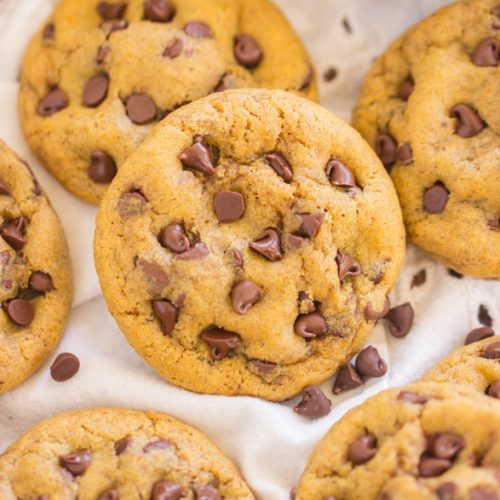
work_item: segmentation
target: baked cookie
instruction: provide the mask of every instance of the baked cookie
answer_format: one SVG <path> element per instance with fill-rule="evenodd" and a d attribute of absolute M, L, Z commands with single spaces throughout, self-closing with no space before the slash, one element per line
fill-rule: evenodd
<path fill-rule="evenodd" d="M 72 193 L 91 203 L 98 204 L 117 170 L 158 121 L 176 108 L 214 92 L 241 87 L 279 88 L 296 92 L 312 99 L 318 98 L 316 81 L 308 54 L 296 34 L 276 7 L 269 0 L 128 0 L 124 1 L 62 0 L 30 44 L 25 57 L 20 84 L 19 105 L 22 126 L 29 144 L 40 160 Z"/>
<path fill-rule="evenodd" d="M 455 351 L 426 373 L 422 380 L 426 382 L 435 382 L 456 384 L 470 387 L 481 392 L 496 398 L 500 399 L 500 336 L 493 336 L 478 342 L 473 343 Z"/>
<path fill-rule="evenodd" d="M 297 500 L 342 500 L 353 499 L 374 500 L 378 499 L 405 500 L 449 499 L 496 500 L 500 491 L 500 405 L 497 401 L 453 385 L 420 383 L 410 386 L 386 390 L 369 399 L 349 412 L 331 428 L 310 456 L 297 490 Z"/>
<path fill-rule="evenodd" d="M 460 273 L 485 278 L 500 278 L 500 86 L 500 4 L 498 0 L 469 0 L 456 3 L 441 10 L 408 31 L 393 43 L 374 65 L 367 77 L 353 115 L 353 124 L 377 152 L 391 175 L 399 196 L 407 229 L 412 240 L 447 266 Z"/>
<path fill-rule="evenodd" d="M 386 312 L 386 296 L 398 275 L 404 252 L 404 233 L 401 214 L 393 186 L 375 154 L 352 128 L 318 105 L 283 91 L 260 90 L 234 90 L 215 94 L 177 110 L 166 118 L 129 158 L 108 191 L 98 214 L 94 246 L 97 271 L 108 306 L 133 347 L 166 379 L 188 389 L 204 393 L 256 395 L 271 400 L 283 400 L 328 378 L 363 346 L 377 319 Z"/>
<path fill-rule="evenodd" d="M 10 446 L 0 458 L 0 496 L 2 500 L 35 499 L 123 500 L 145 499 L 160 500 L 196 499 L 200 500 L 253 499 L 253 495 L 234 464 L 203 434 L 165 414 L 121 409 L 98 408 L 64 413 L 38 424 Z"/>
<path fill-rule="evenodd" d="M 71 304 L 72 294 L 72 281 L 69 255 L 62 227 L 58 218 L 27 165 L 14 154 L 4 143 L 0 141 L 0 359 L 0 393 L 17 386 L 33 373 L 46 359 L 56 346 L 63 332 Z"/>

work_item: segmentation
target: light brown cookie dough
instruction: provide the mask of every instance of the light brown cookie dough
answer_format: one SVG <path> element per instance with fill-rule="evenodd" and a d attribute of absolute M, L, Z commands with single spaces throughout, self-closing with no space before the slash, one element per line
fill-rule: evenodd
<path fill-rule="evenodd" d="M 378 158 L 351 127 L 316 104 L 280 90 L 237 90 L 213 95 L 178 110 L 161 123 L 127 161 L 108 191 L 98 215 L 94 246 L 97 269 L 108 307 L 135 350 L 167 380 L 191 390 L 204 393 L 256 395 L 271 400 L 284 400 L 329 377 L 363 346 L 386 305 L 386 296 L 398 275 L 404 252 L 404 230 L 395 191 Z"/>
<path fill-rule="evenodd" d="M 455 3 L 437 12 L 399 37 L 375 63 L 366 79 L 353 115 L 353 124 L 378 153 L 392 177 L 402 206 L 406 227 L 413 242 L 421 247 L 447 266 L 462 274 L 486 278 L 500 278 L 500 122 L 500 4 L 498 0 L 468 0 Z"/>
<path fill-rule="evenodd" d="M 134 500 L 138 499 L 165 500 L 191 500 L 254 499 L 253 495 L 234 464 L 203 434 L 165 414 L 121 409 L 98 408 L 64 413 L 38 424 L 10 446 L 0 458 L 0 497 L 4 500 L 60 500 L 77 498 L 81 500 Z"/>
<path fill-rule="evenodd" d="M 63 332 L 69 312 L 72 296 L 72 281 L 69 254 L 62 227 L 58 218 L 29 168 L 6 144 L 0 141 L 0 358 L 0 393 L 13 388 L 30 376 L 46 359 L 56 346 Z"/>
<path fill-rule="evenodd" d="M 105 2 L 97 0 L 62 0 L 46 23 L 34 37 L 26 53 L 22 72 L 19 97 L 21 122 L 28 142 L 43 164 L 74 194 L 91 203 L 98 204 L 117 170 L 158 121 L 176 108 L 214 92 L 230 88 L 249 87 L 279 88 L 296 92 L 314 100 L 318 99 L 316 78 L 309 57 L 300 40 L 278 9 L 269 0 L 134 0 Z"/>
<path fill-rule="evenodd" d="M 457 386 L 442 384 L 420 383 L 410 386 L 390 389 L 382 392 L 350 411 L 331 428 L 310 456 L 297 490 L 297 500 L 348 500 L 352 499 L 375 500 L 408 500 L 467 499 L 474 500 L 497 499 L 500 492 L 500 402 Z"/>

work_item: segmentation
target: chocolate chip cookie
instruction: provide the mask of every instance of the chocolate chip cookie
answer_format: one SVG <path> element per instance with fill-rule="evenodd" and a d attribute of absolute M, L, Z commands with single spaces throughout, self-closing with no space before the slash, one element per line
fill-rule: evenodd
<path fill-rule="evenodd" d="M 349 412 L 331 428 L 309 458 L 297 491 L 297 500 L 361 499 L 365 500 L 388 499 L 394 500 L 475 499 L 496 499 L 500 489 L 500 402 L 454 385 L 420 383 L 410 386 L 383 391 Z"/>
<path fill-rule="evenodd" d="M 38 424 L 10 446 L 0 458 L 0 496 L 2 500 L 33 499 L 41 500 L 70 498 L 107 500 L 130 499 L 177 500 L 181 498 L 197 500 L 254 499 L 253 495 L 234 464 L 203 434 L 165 414 L 121 409 L 101 408 L 64 413 Z"/>
<path fill-rule="evenodd" d="M 317 85 L 309 57 L 298 37 L 277 8 L 269 0 L 129 0 L 123 1 L 61 0 L 47 22 L 34 37 L 25 56 L 20 85 L 19 106 L 22 125 L 28 142 L 43 164 L 74 194 L 91 203 L 98 204 L 110 182 L 126 158 L 144 138 L 158 121 L 178 107 L 214 92 L 241 87 L 263 87 L 289 90 L 317 100 Z"/>
<path fill-rule="evenodd" d="M 412 241 L 456 272 L 484 278 L 500 278 L 500 87 L 500 4 L 498 0 L 468 0 L 455 3 L 441 10 L 414 27 L 397 39 L 375 63 L 367 77 L 353 116 L 353 123 L 379 155 L 393 179 L 402 206 L 405 223 Z"/>
<path fill-rule="evenodd" d="M 4 143 L 0 141 L 0 356 L 0 393 L 11 389 L 25 380 L 42 364 L 55 347 L 61 336 L 70 310 L 72 294 L 72 282 L 69 255 L 62 227 L 46 196 L 27 165 L 14 154 Z"/>
<path fill-rule="evenodd" d="M 175 384 L 199 392 L 231 395 L 246 394 L 281 401 L 328 378 L 363 346 L 377 319 L 386 314 L 387 295 L 398 274 L 404 253 L 404 233 L 401 214 L 393 186 L 376 155 L 352 128 L 316 104 L 282 91 L 257 89 L 217 93 L 177 110 L 166 118 L 128 159 L 108 190 L 98 214 L 94 248 L 97 271 L 109 308 L 133 347 L 164 377 Z"/>

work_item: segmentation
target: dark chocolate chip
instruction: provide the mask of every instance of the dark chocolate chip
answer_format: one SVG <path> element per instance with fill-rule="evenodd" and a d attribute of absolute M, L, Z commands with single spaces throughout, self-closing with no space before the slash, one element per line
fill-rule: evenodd
<path fill-rule="evenodd" d="M 299 216 L 302 220 L 302 222 L 298 232 L 299 235 L 307 238 L 314 238 L 317 234 L 321 226 L 324 219 L 325 213 L 323 212 L 318 212 L 316 213 L 309 213 L 299 214 Z"/>
<path fill-rule="evenodd" d="M 87 172 L 88 177 L 93 181 L 100 184 L 109 184 L 114 178 L 116 176 L 117 170 L 116 164 L 112 157 L 102 151 L 93 151 L 90 156 L 90 163 Z"/>
<path fill-rule="evenodd" d="M 9 317 L 12 322 L 19 326 L 28 326 L 33 321 L 34 317 L 34 310 L 32 305 L 28 300 L 21 298 L 15 298 L 2 303 L 2 307 Z"/>
<path fill-rule="evenodd" d="M 398 147 L 396 154 L 396 159 L 400 162 L 406 164 L 410 164 L 413 160 L 413 154 L 411 146 L 409 143 L 404 143 Z"/>
<path fill-rule="evenodd" d="M 423 404 L 427 403 L 430 399 L 428 396 L 405 390 L 400 392 L 397 399 L 400 401 L 406 402 L 414 404 Z"/>
<path fill-rule="evenodd" d="M 27 242 L 27 241 L 24 235 L 25 229 L 26 219 L 22 216 L 18 218 L 10 221 L 3 225 L 0 229 L 0 236 L 13 248 L 17 251 L 21 250 Z"/>
<path fill-rule="evenodd" d="M 161 287 L 165 286 L 169 281 L 168 275 L 166 273 L 160 265 L 153 262 L 146 261 L 141 258 L 138 262 L 147 278 L 152 281 L 157 285 Z"/>
<path fill-rule="evenodd" d="M 500 379 L 491 383 L 487 388 L 485 392 L 488 396 L 498 399 L 500 399 Z"/>
<path fill-rule="evenodd" d="M 310 340 L 325 335 L 328 329 L 325 318 L 318 312 L 312 312 L 305 314 L 300 314 L 295 321 L 294 328 L 295 333 L 306 340 Z"/>
<path fill-rule="evenodd" d="M 331 409 L 331 402 L 324 394 L 318 386 L 310 386 L 305 388 L 302 395 L 302 400 L 292 409 L 298 414 L 311 419 L 316 419 L 328 415 Z"/>
<path fill-rule="evenodd" d="M 187 23 L 184 27 L 184 32 L 189 36 L 196 38 L 210 38 L 213 36 L 212 32 L 210 28 L 206 23 L 197 21 L 192 21 Z"/>
<path fill-rule="evenodd" d="M 363 381 L 360 377 L 355 368 L 351 363 L 342 366 L 338 369 L 332 391 L 333 391 L 333 394 L 339 394 L 345 391 L 354 389 L 362 385 Z"/>
<path fill-rule="evenodd" d="M 156 22 L 163 22 L 163 23 L 171 21 L 175 13 L 175 9 L 171 2 L 167 0 L 145 0 L 143 6 L 144 4 L 144 18 L 151 21 Z"/>
<path fill-rule="evenodd" d="M 288 161 L 281 153 L 274 151 L 266 154 L 265 158 L 269 164 L 273 169 L 286 183 L 291 183 L 293 175 L 290 163 Z"/>
<path fill-rule="evenodd" d="M 382 311 L 376 311 L 374 310 L 371 302 L 367 302 L 364 313 L 365 319 L 369 321 L 376 321 L 382 318 L 384 318 L 390 309 L 390 299 L 386 295 L 386 297 Z"/>
<path fill-rule="evenodd" d="M 42 37 L 44 41 L 52 40 L 54 39 L 55 31 L 55 27 L 54 23 L 47 23 L 44 27 L 42 34 Z"/>
<path fill-rule="evenodd" d="M 439 500 L 454 500 L 456 494 L 458 490 L 458 488 L 456 484 L 452 482 L 445 482 L 439 486 L 436 490 L 436 494 Z"/>
<path fill-rule="evenodd" d="M 488 359 L 500 359 L 500 341 L 497 341 L 490 344 L 483 350 L 482 357 Z"/>
<path fill-rule="evenodd" d="M 395 140 L 390 134 L 384 133 L 379 133 L 376 138 L 375 146 L 376 152 L 385 167 L 389 170 L 396 161 L 396 155 L 397 145 Z"/>
<path fill-rule="evenodd" d="M 280 236 L 277 230 L 272 228 L 268 228 L 262 233 L 254 241 L 249 244 L 250 248 L 263 256 L 270 261 L 276 261 L 282 258 Z"/>
<path fill-rule="evenodd" d="M 60 353 L 55 359 L 50 367 L 50 372 L 51 376 L 54 380 L 58 382 L 62 382 L 70 379 L 79 371 L 80 367 L 80 362 L 77 356 L 71 353 Z"/>
<path fill-rule="evenodd" d="M 166 449 L 170 447 L 170 442 L 164 439 L 157 439 L 155 440 L 150 442 L 146 444 L 143 448 L 143 452 L 147 454 L 153 451 Z"/>
<path fill-rule="evenodd" d="M 461 274 L 457 272 L 452 269 L 448 269 L 448 274 L 453 277 L 457 279 L 462 279 L 464 276 Z"/>
<path fill-rule="evenodd" d="M 136 124 L 145 124 L 150 122 L 155 119 L 157 111 L 155 103 L 150 96 L 144 93 L 136 93 L 127 98 L 126 105 L 127 116 Z"/>
<path fill-rule="evenodd" d="M 111 49 L 107 46 L 100 46 L 97 52 L 96 61 L 98 64 L 102 64 L 105 60 Z"/>
<path fill-rule="evenodd" d="M 338 159 L 331 157 L 327 163 L 325 170 L 325 172 L 331 184 L 336 186 L 348 188 L 355 187 L 356 185 L 354 176 L 350 170 Z"/>
<path fill-rule="evenodd" d="M 239 335 L 233 332 L 227 331 L 221 328 L 212 326 L 203 331 L 200 338 L 212 347 L 211 353 L 214 360 L 220 360 L 224 358 L 233 350 L 237 348 L 242 343 Z"/>
<path fill-rule="evenodd" d="M 237 314 L 242 315 L 248 311 L 250 307 L 254 305 L 260 301 L 264 295 L 262 290 L 252 281 L 248 280 L 242 280 L 234 285 L 231 292 L 231 300 L 233 309 Z"/>
<path fill-rule="evenodd" d="M 358 276 L 361 272 L 361 267 L 358 261 L 344 251 L 340 249 L 338 249 L 336 257 L 336 261 L 338 268 L 338 272 L 340 281 L 343 281 L 345 277 L 350 276 Z"/>
<path fill-rule="evenodd" d="M 360 351 L 356 359 L 355 364 L 356 369 L 359 375 L 366 378 L 369 377 L 380 377 L 386 374 L 387 370 L 387 364 L 380 356 L 376 348 L 372 346 L 368 346 L 361 351 Z"/>
<path fill-rule="evenodd" d="M 127 6 L 126 2 L 111 2 L 101 1 L 97 6 L 97 10 L 99 14 L 103 20 L 114 20 L 122 18 L 124 13 Z"/>
<path fill-rule="evenodd" d="M 5 195 L 10 196 L 11 194 L 10 190 L 5 182 L 1 177 L 0 179 L 0 195 Z"/>
<path fill-rule="evenodd" d="M 488 327 L 480 327 L 472 330 L 468 333 L 465 339 L 465 345 L 471 344 L 492 336 L 495 334 L 492 328 Z"/>
<path fill-rule="evenodd" d="M 202 259 L 208 256 L 210 252 L 206 246 L 203 242 L 196 243 L 184 252 L 175 255 L 174 257 L 176 260 L 187 261 Z"/>
<path fill-rule="evenodd" d="M 30 289 L 36 292 L 45 293 L 52 291 L 54 288 L 52 279 L 50 274 L 40 271 L 36 271 L 31 274 L 29 281 L 29 285 Z"/>
<path fill-rule="evenodd" d="M 62 89 L 58 87 L 53 87 L 39 102 L 37 108 L 37 112 L 40 116 L 47 117 L 52 115 L 68 106 L 69 102 L 68 98 L 66 94 Z"/>
<path fill-rule="evenodd" d="M 239 64 L 247 68 L 254 68 L 259 65 L 263 57 L 263 53 L 262 49 L 255 39 L 251 36 L 246 34 L 243 34 L 234 36 L 234 57 Z"/>
<path fill-rule="evenodd" d="M 210 485 L 199 486 L 195 487 L 196 500 L 221 500 L 221 497 L 217 489 Z"/>
<path fill-rule="evenodd" d="M 181 223 L 174 222 L 166 226 L 160 233 L 158 238 L 160 243 L 163 247 L 168 249 L 175 253 L 182 253 L 189 249 L 190 245 L 190 242 Z"/>
<path fill-rule="evenodd" d="M 488 309 L 482 304 L 480 304 L 478 311 L 478 319 L 481 324 L 485 326 L 492 327 L 493 323 L 493 320 L 489 313 Z"/>
<path fill-rule="evenodd" d="M 475 65 L 483 67 L 487 67 L 498 66 L 500 61 L 500 40 L 490 37 L 482 41 L 479 45 L 474 51 L 472 55 L 472 60 Z"/>
<path fill-rule="evenodd" d="M 185 496 L 185 492 L 181 485 L 173 481 L 165 480 L 161 480 L 154 483 L 152 490 L 151 496 L 151 500 L 178 500 Z"/>
<path fill-rule="evenodd" d="M 86 84 L 84 88 L 83 95 L 83 102 L 85 106 L 92 107 L 96 107 L 103 102 L 107 95 L 109 84 L 109 78 L 107 74 L 101 73 L 90 78 Z"/>
<path fill-rule="evenodd" d="M 433 457 L 454 460 L 458 454 L 465 446 L 465 441 L 463 437 L 455 433 L 447 432 L 443 432 L 431 437 L 431 445 L 429 450 Z"/>
<path fill-rule="evenodd" d="M 171 302 L 167 300 L 153 300 L 152 303 L 153 310 L 155 314 L 161 322 L 162 331 L 164 335 L 170 335 L 174 328 L 178 320 L 179 311 L 177 307 Z"/>
<path fill-rule="evenodd" d="M 420 477 L 436 477 L 441 475 L 449 469 L 452 465 L 451 460 L 443 458 L 437 458 L 425 455 L 423 455 L 420 460 L 418 468 Z"/>
<path fill-rule="evenodd" d="M 456 118 L 456 124 L 455 131 L 458 136 L 465 138 L 470 138 L 480 133 L 485 126 L 484 122 L 475 110 L 469 106 L 464 104 L 459 104 L 452 107 L 450 111 L 452 117 Z"/>
<path fill-rule="evenodd" d="M 83 449 L 71 453 L 59 456 L 59 463 L 63 468 L 69 472 L 74 476 L 80 476 L 84 474 L 90 465 L 91 461 L 91 451 L 88 449 Z"/>
<path fill-rule="evenodd" d="M 388 321 L 389 325 L 388 325 L 391 335 L 397 338 L 402 338 L 408 334 L 412 325 L 414 317 L 414 311 L 411 303 L 405 303 L 390 309 L 384 319 Z"/>
<path fill-rule="evenodd" d="M 180 154 L 179 158 L 184 167 L 185 168 L 195 170 L 203 173 L 203 174 L 211 176 L 215 173 L 215 165 L 209 149 L 202 141 L 198 142 L 195 142 L 188 148 Z"/>
<path fill-rule="evenodd" d="M 243 196 L 239 192 L 226 190 L 217 193 L 214 198 L 215 213 L 219 221 L 224 223 L 229 222 L 233 222 L 241 218 L 245 210 L 245 205 Z"/>
<path fill-rule="evenodd" d="M 406 102 L 410 96 L 413 92 L 415 87 L 415 85 L 414 81 L 412 77 L 408 78 L 402 82 L 398 89 L 398 97 Z"/>
<path fill-rule="evenodd" d="M 426 271 L 427 270 L 423 269 L 417 273 L 413 276 L 410 288 L 419 287 L 423 285 L 426 281 Z"/>
<path fill-rule="evenodd" d="M 100 495 L 99 494 L 98 500 L 118 500 L 119 498 L 118 491 L 114 488 L 109 488 Z"/>
<path fill-rule="evenodd" d="M 330 67 L 325 70 L 323 74 L 323 78 L 325 82 L 330 82 L 334 80 L 337 76 L 338 74 L 338 70 L 334 67 Z"/>
<path fill-rule="evenodd" d="M 177 58 L 182 52 L 184 45 L 183 41 L 179 38 L 175 38 L 171 43 L 170 45 L 166 47 L 163 53 L 163 56 L 168 58 L 173 59 Z"/>
<path fill-rule="evenodd" d="M 347 457 L 349 461 L 356 465 L 360 465 L 365 463 L 372 459 L 375 455 L 377 451 L 377 441 L 376 437 L 372 434 L 367 434 L 357 439 L 349 445 L 348 450 Z"/>
<path fill-rule="evenodd" d="M 473 488 L 469 492 L 469 500 L 499 500 L 498 489 L 486 486 L 478 486 Z"/>
<path fill-rule="evenodd" d="M 443 183 L 438 181 L 431 187 L 426 189 L 424 193 L 423 200 L 423 205 L 426 211 L 432 214 L 439 214 L 443 212 L 448 202 L 449 192 L 446 187 Z"/>
<path fill-rule="evenodd" d="M 127 436 L 126 436 L 114 442 L 114 446 L 115 454 L 118 456 L 124 453 L 130 445 L 132 441 L 131 437 Z"/>
<path fill-rule="evenodd" d="M 260 374 L 265 375 L 272 373 L 277 367 L 277 364 L 269 362 L 256 359 L 254 359 L 250 360 L 251 363 Z"/>

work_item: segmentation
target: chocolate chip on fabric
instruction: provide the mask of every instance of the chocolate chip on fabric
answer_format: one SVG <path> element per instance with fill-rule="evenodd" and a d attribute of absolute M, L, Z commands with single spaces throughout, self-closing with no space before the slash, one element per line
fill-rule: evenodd
<path fill-rule="evenodd" d="M 118 491 L 114 488 L 109 488 L 101 494 L 98 498 L 98 500 L 118 500 L 119 498 Z"/>
<path fill-rule="evenodd" d="M 350 276 L 358 276 L 361 272 L 361 267 L 358 261 L 344 251 L 340 249 L 338 249 L 336 257 L 336 261 L 338 268 L 338 272 L 340 281 L 343 281 L 345 277 Z"/>
<path fill-rule="evenodd" d="M 86 84 L 84 88 L 83 95 L 83 102 L 85 106 L 91 107 L 95 107 L 103 102 L 107 95 L 109 84 L 109 78 L 107 74 L 101 73 L 90 78 Z"/>
<path fill-rule="evenodd" d="M 153 310 L 155 314 L 161 322 L 162 331 L 164 335 L 170 335 L 173 330 L 178 319 L 179 312 L 177 307 L 171 302 L 167 300 L 153 300 L 152 303 Z"/>
<path fill-rule="evenodd" d="M 168 225 L 162 229 L 160 233 L 158 238 L 160 243 L 163 247 L 168 249 L 175 253 L 182 253 L 189 249 L 190 245 L 190 241 L 185 232 L 183 225 L 180 223 L 175 222 Z"/>
<path fill-rule="evenodd" d="M 366 378 L 371 377 L 380 377 L 386 374 L 388 368 L 386 362 L 381 358 L 377 349 L 372 346 L 367 346 L 361 351 L 359 353 L 354 364 L 359 375 Z"/>
<path fill-rule="evenodd" d="M 90 163 L 87 172 L 88 177 L 93 181 L 100 184 L 109 184 L 114 178 L 116 176 L 117 170 L 116 164 L 112 157 L 102 151 L 93 151 L 90 156 Z"/>
<path fill-rule="evenodd" d="M 146 444 L 143 448 L 143 452 L 147 454 L 153 451 L 166 449 L 170 447 L 170 442 L 164 439 L 156 439 Z"/>
<path fill-rule="evenodd" d="M 25 229 L 26 220 L 23 216 L 18 218 L 10 221 L 3 225 L 0 229 L 0 236 L 13 248 L 17 251 L 21 250 L 27 242 L 27 241 L 24 235 Z"/>
<path fill-rule="evenodd" d="M 62 89 L 58 87 L 53 87 L 39 102 L 37 108 L 37 113 L 41 116 L 48 117 L 67 107 L 69 103 L 68 98 L 66 94 Z"/>
<path fill-rule="evenodd" d="M 490 344 L 483 350 L 482 357 L 486 359 L 500 359 L 500 341 L 497 341 Z"/>
<path fill-rule="evenodd" d="M 45 293 L 52 291 L 54 288 L 52 277 L 47 273 L 40 271 L 36 271 L 31 274 L 29 281 L 29 285 L 30 289 L 36 292 Z"/>
<path fill-rule="evenodd" d="M 329 159 L 325 168 L 325 172 L 331 184 L 336 186 L 348 188 L 355 187 L 356 185 L 354 176 L 349 168 L 348 168 L 338 159 L 333 157 Z"/>
<path fill-rule="evenodd" d="M 97 10 L 99 14 L 103 20 L 114 20 L 122 18 L 123 15 L 127 6 L 126 2 L 111 2 L 101 1 L 97 6 Z"/>
<path fill-rule="evenodd" d="M 80 362 L 77 356 L 71 353 L 62 353 L 57 356 L 50 367 L 50 372 L 51 376 L 54 380 L 58 382 L 62 382 L 70 379 L 79 371 L 80 367 Z"/>
<path fill-rule="evenodd" d="M 159 286 L 162 287 L 168 284 L 169 280 L 168 276 L 161 266 L 158 264 L 141 259 L 138 262 L 147 278 L 152 281 Z"/>
<path fill-rule="evenodd" d="M 0 195 L 5 195 L 10 196 L 11 194 L 10 190 L 5 182 L 1 177 L 0 179 Z"/>
<path fill-rule="evenodd" d="M 213 36 L 210 27 L 206 23 L 197 21 L 192 21 L 187 23 L 184 27 L 184 32 L 189 36 L 196 38 L 209 38 Z"/>
<path fill-rule="evenodd" d="M 163 22 L 163 23 L 171 21 L 175 13 L 175 9 L 171 2 L 167 0 L 145 0 L 143 5 L 144 7 L 144 18 L 151 21 L 156 22 Z"/>
<path fill-rule="evenodd" d="M 44 28 L 42 33 L 42 37 L 44 41 L 46 41 L 54 39 L 55 31 L 55 27 L 54 23 L 47 23 Z"/>
<path fill-rule="evenodd" d="M 132 121 L 133 123 L 141 125 L 148 123 L 155 119 L 157 111 L 155 103 L 149 95 L 144 93 L 134 93 L 127 98 L 126 105 L 126 111 L 128 116 Z"/>
<path fill-rule="evenodd" d="M 452 482 L 447 482 L 440 485 L 435 491 L 437 496 L 441 500 L 454 500 L 456 492 L 459 490 L 456 484 Z"/>
<path fill-rule="evenodd" d="M 309 213 L 299 214 L 299 216 L 302 220 L 301 226 L 299 227 L 298 234 L 301 236 L 308 238 L 314 238 L 317 234 L 323 222 L 325 214 L 324 212 L 317 212 L 315 213 Z"/>
<path fill-rule="evenodd" d="M 409 303 L 405 303 L 390 309 L 384 319 L 388 321 L 388 325 L 391 335 L 397 338 L 402 338 L 408 334 L 412 325 L 414 317 L 414 311 L 412 305 Z"/>
<path fill-rule="evenodd" d="M 224 358 L 233 350 L 237 348 L 242 343 L 239 335 L 233 332 L 227 331 L 221 328 L 215 327 L 214 326 L 208 328 L 202 332 L 201 339 L 205 341 L 212 349 L 211 353 L 214 360 L 220 360 Z"/>
<path fill-rule="evenodd" d="M 171 43 L 171 44 L 166 47 L 163 53 L 163 56 L 168 58 L 173 59 L 177 58 L 182 52 L 184 45 L 183 41 L 179 38 L 175 38 Z"/>
<path fill-rule="evenodd" d="M 452 107 L 450 111 L 452 117 L 456 118 L 455 133 L 461 137 L 466 138 L 470 138 L 480 133 L 485 127 L 485 123 L 474 109 L 467 105 L 463 104 L 459 104 Z"/>
<path fill-rule="evenodd" d="M 102 64 L 105 60 L 111 49 L 107 46 L 100 46 L 98 49 L 96 57 L 96 61 L 98 64 Z"/>
<path fill-rule="evenodd" d="M 341 366 L 337 372 L 335 380 L 332 391 L 333 391 L 333 394 L 339 394 L 345 391 L 354 389 L 362 385 L 363 381 L 352 364 L 348 362 L 348 364 Z"/>
<path fill-rule="evenodd" d="M 178 500 L 185 496 L 185 492 L 183 488 L 177 482 L 165 480 L 161 480 L 154 483 L 152 490 L 151 496 L 151 500 Z"/>
<path fill-rule="evenodd" d="M 173 259 L 184 261 L 189 261 L 202 259 L 208 256 L 210 252 L 203 242 L 196 243 L 184 252 L 175 255 Z"/>
<path fill-rule="evenodd" d="M 328 330 L 327 324 L 325 319 L 318 311 L 305 314 L 300 314 L 295 321 L 294 328 L 295 333 L 306 340 L 311 340 L 317 337 L 320 337 L 326 334 Z"/>
<path fill-rule="evenodd" d="M 375 146 L 376 152 L 386 169 L 390 169 L 396 161 L 396 155 L 397 145 L 395 140 L 390 134 L 384 133 L 379 133 L 376 138 Z"/>
<path fill-rule="evenodd" d="M 302 416 L 312 419 L 317 419 L 329 414 L 331 409 L 331 402 L 325 395 L 318 386 L 307 386 L 302 393 L 302 400 L 292 409 L 297 413 Z"/>
<path fill-rule="evenodd" d="M 2 307 L 12 322 L 19 326 L 28 326 L 33 321 L 34 317 L 34 310 L 32 305 L 28 300 L 21 298 L 16 298 L 3 302 Z"/>
<path fill-rule="evenodd" d="M 88 449 L 83 449 L 71 453 L 59 456 L 59 463 L 63 468 L 69 472 L 74 476 L 80 476 L 84 474 L 90 465 L 91 461 L 91 451 Z"/>
<path fill-rule="evenodd" d="M 414 404 L 423 404 L 427 403 L 430 399 L 428 396 L 416 393 L 416 392 L 404 390 L 399 393 L 397 399 L 400 401 L 406 402 Z"/>
<path fill-rule="evenodd" d="M 263 57 L 263 53 L 262 49 L 255 39 L 251 36 L 246 34 L 242 34 L 234 36 L 234 57 L 239 64 L 249 69 L 254 68 L 259 65 Z"/>
<path fill-rule="evenodd" d="M 423 200 L 423 204 L 426 211 L 432 214 L 439 214 L 443 212 L 448 202 L 449 192 L 446 187 L 443 183 L 438 181 L 431 187 L 426 189 L 424 193 Z"/>
<path fill-rule="evenodd" d="M 399 147 L 396 152 L 396 159 L 400 162 L 404 164 L 408 164 L 412 162 L 413 160 L 413 154 L 411 146 L 409 143 L 404 143 L 399 146 Z"/>
<path fill-rule="evenodd" d="M 489 67 L 498 66 L 500 61 L 500 40 L 490 37 L 481 42 L 476 48 L 473 53 L 472 58 L 473 63 L 477 66 L 485 67 Z"/>
<path fill-rule="evenodd" d="M 478 311 L 478 319 L 481 324 L 485 326 L 492 327 L 493 323 L 493 320 L 489 313 L 488 309 L 482 304 L 480 304 Z"/>
<path fill-rule="evenodd" d="M 290 163 L 288 161 L 281 153 L 275 151 L 267 153 L 265 157 L 268 163 L 278 175 L 282 178 L 284 182 L 289 183 L 292 181 L 293 174 Z"/>
<path fill-rule="evenodd" d="M 180 154 L 179 158 L 184 168 L 195 170 L 210 176 L 215 173 L 215 167 L 212 156 L 208 147 L 201 141 L 199 142 L 195 142 L 188 148 Z"/>
<path fill-rule="evenodd" d="M 443 432 L 433 436 L 432 435 L 430 440 L 431 444 L 429 450 L 435 458 L 455 459 L 458 454 L 465 446 L 465 440 L 461 435 L 449 432 Z"/>
<path fill-rule="evenodd" d="M 231 291 L 231 300 L 233 309 L 237 314 L 242 315 L 246 313 L 250 308 L 261 300 L 264 294 L 262 290 L 251 280 L 247 279 L 240 281 L 234 285 Z"/>
<path fill-rule="evenodd" d="M 478 486 L 473 488 L 469 492 L 469 500 L 499 500 L 498 489 L 486 486 Z"/>
<path fill-rule="evenodd" d="M 196 500 L 221 500 L 221 497 L 217 489 L 210 485 L 199 486 L 195 487 Z"/>
<path fill-rule="evenodd" d="M 277 367 L 278 365 L 275 363 L 273 363 L 256 359 L 253 359 L 249 361 L 260 374 L 265 375 L 272 373 Z"/>
<path fill-rule="evenodd" d="M 372 434 L 367 434 L 362 436 L 351 443 L 348 448 L 347 457 L 349 461 L 356 465 L 360 465 L 365 463 L 372 459 L 375 455 L 377 451 L 377 441 L 376 437 Z"/>
<path fill-rule="evenodd" d="M 418 468 L 420 477 L 436 477 L 441 475 L 449 469 L 450 469 L 452 465 L 452 461 L 448 459 L 442 458 L 438 458 L 430 456 L 423 455 L 420 460 Z"/>
<path fill-rule="evenodd" d="M 132 438 L 128 436 L 126 436 L 114 442 L 114 446 L 115 454 L 118 456 L 124 453 L 131 444 L 132 442 Z"/>
<path fill-rule="evenodd" d="M 243 197 L 240 192 L 225 190 L 217 193 L 214 198 L 215 213 L 219 221 L 223 223 L 229 222 L 233 222 L 239 219 L 243 216 L 245 209 L 245 205 Z"/>
<path fill-rule="evenodd" d="M 273 228 L 268 228 L 262 233 L 253 242 L 249 243 L 249 247 L 266 258 L 271 261 L 276 261 L 282 258 L 280 236 L 278 231 Z"/>
<path fill-rule="evenodd" d="M 323 78 L 325 82 L 330 82 L 334 80 L 337 76 L 338 74 L 338 70 L 334 67 L 329 67 L 323 74 Z"/>
<path fill-rule="evenodd" d="M 492 328 L 488 327 L 480 327 L 472 330 L 468 333 L 465 339 L 465 345 L 471 344 L 492 336 L 495 334 Z"/>
<path fill-rule="evenodd" d="M 426 269 L 422 269 L 417 273 L 413 276 L 410 288 L 419 287 L 423 285 L 426 281 Z"/>
<path fill-rule="evenodd" d="M 407 101 L 410 96 L 413 92 L 415 87 L 415 84 L 413 78 L 409 77 L 401 83 L 398 89 L 398 96 L 401 100 L 406 101 Z"/>
<path fill-rule="evenodd" d="M 384 318 L 390 309 L 390 299 L 386 296 L 383 308 L 381 311 L 376 311 L 374 310 L 371 302 L 367 302 L 364 313 L 365 319 L 369 321 L 376 321 L 382 318 Z"/>
<path fill-rule="evenodd" d="M 500 379 L 491 383 L 487 388 L 485 392 L 488 396 L 493 397 L 497 399 L 500 399 Z"/>

